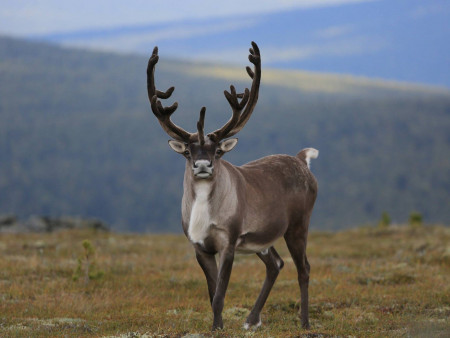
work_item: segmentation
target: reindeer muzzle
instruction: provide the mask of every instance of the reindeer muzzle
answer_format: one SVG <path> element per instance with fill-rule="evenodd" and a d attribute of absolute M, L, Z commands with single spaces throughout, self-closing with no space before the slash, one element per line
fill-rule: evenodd
<path fill-rule="evenodd" d="M 204 160 L 196 160 L 192 168 L 194 176 L 200 178 L 208 178 L 212 176 L 213 172 L 213 166 L 211 162 L 212 161 Z"/>

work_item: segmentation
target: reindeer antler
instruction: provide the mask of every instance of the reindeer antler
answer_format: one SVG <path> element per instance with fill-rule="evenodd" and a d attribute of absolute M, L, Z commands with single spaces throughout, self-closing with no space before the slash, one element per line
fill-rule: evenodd
<path fill-rule="evenodd" d="M 257 102 L 261 75 L 261 63 L 259 47 L 253 41 L 250 50 L 249 61 L 254 64 L 254 70 L 247 66 L 246 70 L 252 80 L 252 84 L 250 92 L 246 87 L 243 93 L 237 93 L 233 85 L 230 86 L 230 92 L 224 91 L 225 96 L 232 109 L 232 116 L 228 122 L 221 128 L 207 135 L 216 142 L 234 135 L 242 129 L 250 117 Z M 147 73 L 147 85 L 148 95 L 153 113 L 157 117 L 160 124 L 167 134 L 173 138 L 187 143 L 197 140 L 203 145 L 205 143 L 204 130 L 204 121 L 206 108 L 202 107 L 199 120 L 197 124 L 197 133 L 190 133 L 173 123 L 170 117 L 178 107 L 177 101 L 172 106 L 164 107 L 159 99 L 166 99 L 170 97 L 175 88 L 171 87 L 164 92 L 155 89 L 154 78 L 155 66 L 159 59 L 157 46 L 155 47 L 151 56 L 148 62 Z"/>
<path fill-rule="evenodd" d="M 167 107 L 163 107 L 161 101 L 157 98 L 164 99 L 169 98 L 173 92 L 175 88 L 171 87 L 164 92 L 155 89 L 154 76 L 155 66 L 159 59 L 158 52 L 158 47 L 154 47 L 153 52 L 148 62 L 147 73 L 147 85 L 148 95 L 153 113 L 157 117 L 160 124 L 167 134 L 173 138 L 185 142 L 194 141 L 199 135 L 198 133 L 190 133 L 173 123 L 170 117 L 178 107 L 178 103 L 176 102 L 171 106 Z M 200 116 L 200 120 L 204 122 L 205 108 L 203 106 Z"/>
<path fill-rule="evenodd" d="M 228 122 L 221 128 L 207 135 L 217 142 L 221 140 L 232 136 L 239 132 L 245 125 L 249 119 L 257 103 L 261 76 L 261 60 L 259 48 L 255 42 L 252 42 L 252 48 L 249 49 L 250 53 L 249 57 L 249 61 L 254 64 L 254 72 L 248 65 L 246 68 L 248 74 L 253 81 L 250 92 L 246 87 L 243 93 L 237 94 L 234 86 L 230 85 L 230 92 L 224 90 L 224 94 L 232 109 L 232 116 Z"/>

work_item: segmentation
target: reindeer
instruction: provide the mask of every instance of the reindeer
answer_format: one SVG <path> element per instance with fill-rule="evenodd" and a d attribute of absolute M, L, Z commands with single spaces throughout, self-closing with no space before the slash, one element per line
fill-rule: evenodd
<path fill-rule="evenodd" d="M 317 194 L 317 182 L 309 168 L 310 159 L 317 158 L 318 150 L 311 148 L 302 149 L 296 156 L 282 155 L 272 155 L 248 163 L 242 166 L 235 166 L 221 158 L 237 145 L 237 138 L 231 138 L 243 128 L 249 119 L 257 102 L 261 76 L 261 58 L 258 46 L 253 41 L 248 60 L 255 66 L 245 68 L 252 81 L 251 89 L 246 88 L 243 93 L 237 93 L 233 85 L 224 93 L 232 111 L 232 116 L 223 127 L 205 135 L 204 131 L 205 107 L 201 109 L 196 133 L 190 133 L 173 123 L 170 117 L 179 105 L 175 102 L 172 106 L 164 107 L 159 99 L 168 99 L 174 90 L 174 86 L 163 92 L 155 89 L 154 76 L 155 66 L 159 59 L 157 46 L 153 51 L 148 63 L 147 74 L 147 87 L 151 108 L 165 132 L 172 138 L 169 142 L 170 147 L 186 159 L 183 187 L 182 210 L 182 227 L 185 234 L 194 247 L 197 261 L 205 274 L 214 318 L 212 330 L 223 328 L 222 311 L 235 253 L 255 253 L 266 265 L 266 277 L 261 291 L 245 323 L 244 328 L 258 328 L 261 324 L 260 313 L 265 303 L 284 262 L 273 246 L 277 239 L 283 236 L 297 269 L 301 296 L 301 322 L 303 328 L 309 328 L 308 309 L 308 290 L 310 266 L 306 254 L 308 227 Z M 214 257 L 219 254 L 219 267 Z"/>

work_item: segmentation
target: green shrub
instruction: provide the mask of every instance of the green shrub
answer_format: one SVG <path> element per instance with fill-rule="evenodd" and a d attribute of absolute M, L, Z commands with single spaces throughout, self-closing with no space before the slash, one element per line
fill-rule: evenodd
<path fill-rule="evenodd" d="M 99 279 L 103 277 L 104 273 L 103 271 L 99 269 L 95 261 L 95 250 L 93 246 L 89 240 L 85 240 L 81 243 L 84 249 L 84 252 L 82 256 L 78 258 L 78 264 L 72 276 L 73 281 L 77 281 L 81 277 L 83 277 L 84 283 L 86 286 L 90 280 L 94 280 Z"/>
<path fill-rule="evenodd" d="M 381 216 L 381 218 L 378 224 L 378 225 L 380 228 L 384 228 L 388 227 L 391 223 L 391 219 L 388 213 L 387 212 L 383 212 Z"/>
<path fill-rule="evenodd" d="M 423 225 L 423 219 L 421 213 L 417 212 L 414 211 L 413 213 L 412 211 L 409 217 L 409 225 L 413 227 L 419 227 Z"/>

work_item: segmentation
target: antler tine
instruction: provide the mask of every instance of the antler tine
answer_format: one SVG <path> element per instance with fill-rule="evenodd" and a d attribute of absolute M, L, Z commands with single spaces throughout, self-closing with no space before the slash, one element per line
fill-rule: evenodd
<path fill-rule="evenodd" d="M 198 138 L 201 145 L 204 145 L 205 141 L 204 134 L 204 121 L 205 117 L 206 107 L 202 107 L 201 111 L 200 112 L 200 117 L 198 123 L 197 121 Z"/>
<path fill-rule="evenodd" d="M 225 90 L 224 93 L 225 96 L 230 105 L 233 110 L 237 110 L 239 109 L 239 105 L 238 98 L 240 95 L 241 94 L 237 94 L 236 91 L 235 87 L 232 85 L 230 87 L 230 92 L 229 92 Z"/>
<path fill-rule="evenodd" d="M 253 79 L 254 77 L 254 73 L 250 67 L 248 65 L 246 68 L 247 72 L 250 77 L 251 78 Z"/>
<path fill-rule="evenodd" d="M 242 99 L 239 105 L 240 110 L 242 110 L 244 108 L 248 101 L 249 97 L 249 91 L 246 87 L 244 93 L 236 95 Z"/>
<path fill-rule="evenodd" d="M 147 70 L 147 85 L 148 95 L 151 107 L 154 114 L 157 117 L 160 124 L 166 133 L 173 138 L 182 141 L 187 142 L 194 137 L 195 134 L 192 134 L 184 130 L 180 127 L 176 125 L 171 121 L 170 117 L 178 107 L 178 103 L 176 102 L 168 107 L 164 107 L 159 99 L 168 99 L 172 94 L 175 88 L 171 87 L 164 92 L 162 91 L 156 90 L 154 80 L 155 65 L 159 60 L 158 51 L 158 47 L 155 47 L 150 58 L 149 58 Z"/>
<path fill-rule="evenodd" d="M 239 132 L 244 126 L 250 117 L 257 102 L 261 75 L 261 61 L 259 48 L 255 42 L 252 42 L 252 48 L 249 49 L 250 54 L 248 58 L 250 62 L 254 65 L 254 70 L 247 66 L 246 69 L 248 74 L 253 81 L 250 92 L 246 87 L 244 93 L 236 94 L 234 86 L 230 86 L 230 92 L 225 91 L 224 94 L 232 109 L 233 114 L 230 120 L 221 128 L 209 134 L 209 136 L 219 141 L 232 136 Z M 241 99 L 239 103 L 238 98 Z"/>

